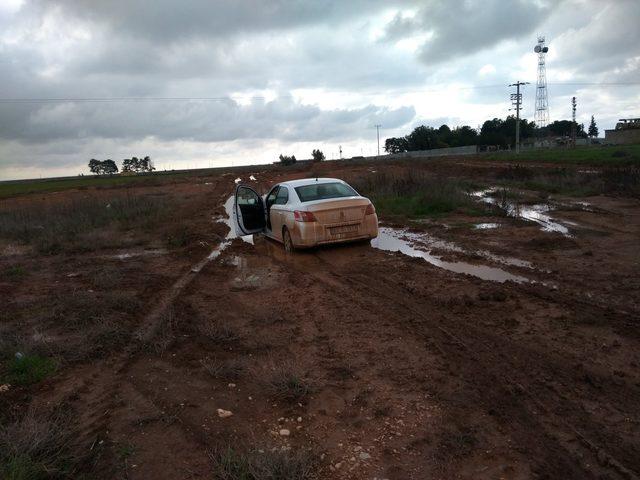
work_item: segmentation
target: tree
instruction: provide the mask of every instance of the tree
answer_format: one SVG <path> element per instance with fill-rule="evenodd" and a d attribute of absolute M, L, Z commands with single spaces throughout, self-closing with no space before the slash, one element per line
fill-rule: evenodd
<path fill-rule="evenodd" d="M 133 157 L 129 159 L 124 159 L 122 165 L 122 172 L 150 172 L 156 169 L 152 165 L 151 159 L 148 155 L 142 158 Z"/>
<path fill-rule="evenodd" d="M 314 149 L 312 152 L 312 157 L 314 162 L 317 162 L 325 160 L 325 156 L 323 152 L 322 151 L 318 149 Z"/>
<path fill-rule="evenodd" d="M 116 163 L 112 160 L 111 159 L 107 159 L 102 162 L 103 166 L 102 166 L 104 174 L 110 174 L 108 175 L 114 174 L 118 172 L 118 168 Z"/>
<path fill-rule="evenodd" d="M 395 137 L 385 139 L 385 146 L 384 148 L 387 153 L 394 154 L 400 153 L 408 151 L 408 142 L 405 137 L 396 138 Z"/>
<path fill-rule="evenodd" d="M 102 161 L 94 159 L 91 159 L 88 165 L 91 172 L 97 174 L 97 175 L 110 174 L 110 175 L 118 172 L 118 168 L 116 164 L 113 160 L 109 159 Z"/>
<path fill-rule="evenodd" d="M 281 154 L 280 153 L 279 158 L 281 164 L 286 166 L 294 164 L 297 160 L 296 161 L 295 155 L 289 156 L 285 156 Z"/>
<path fill-rule="evenodd" d="M 598 128 L 596 124 L 594 116 L 592 114 L 590 123 L 588 129 L 588 136 L 594 138 L 598 137 Z"/>
<path fill-rule="evenodd" d="M 91 159 L 89 162 L 88 166 L 91 173 L 97 174 L 101 174 L 101 170 L 102 162 L 99 160 L 95 159 Z"/>

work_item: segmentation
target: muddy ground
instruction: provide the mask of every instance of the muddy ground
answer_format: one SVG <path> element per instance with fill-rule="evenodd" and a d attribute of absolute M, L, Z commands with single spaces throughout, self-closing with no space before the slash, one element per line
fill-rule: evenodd
<path fill-rule="evenodd" d="M 553 197 L 554 209 L 547 213 L 567 231 L 550 231 L 544 224 L 506 216 L 472 216 L 459 212 L 427 219 L 380 218 L 393 244 L 430 254 L 430 261 L 362 243 L 286 254 L 279 244 L 258 236 L 245 240 L 230 235 L 223 205 L 234 189 L 235 172 L 146 187 L 72 191 L 4 199 L 2 209 L 36 208 L 93 197 L 105 202 L 119 194 L 164 198 L 171 215 L 143 229 L 99 227 L 92 248 L 43 249 L 5 238 L 0 245 L 1 337 L 4 341 L 0 401 L 4 443 L 22 441 L 20 426 L 25 417 L 54 424 L 59 417 L 70 435 L 63 449 L 69 460 L 50 469 L 47 475 L 74 478 L 241 478 L 238 465 L 250 458 L 274 458 L 297 472 L 264 478 L 415 479 L 639 478 L 640 474 L 640 200 L 623 196 Z M 354 164 L 333 162 L 290 170 L 257 168 L 238 176 L 262 189 L 280 180 L 316 175 L 355 178 L 373 174 L 372 170 L 415 168 L 430 174 L 464 178 L 490 187 L 499 165 L 475 159 L 444 159 L 411 165 Z M 12 385 L 7 372 L 16 353 L 52 358 L 56 369 L 41 381 Z"/>

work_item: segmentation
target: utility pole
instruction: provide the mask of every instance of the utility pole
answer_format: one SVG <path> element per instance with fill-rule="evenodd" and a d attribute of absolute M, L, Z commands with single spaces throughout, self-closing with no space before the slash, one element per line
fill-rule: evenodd
<path fill-rule="evenodd" d="M 377 156 L 380 156 L 380 145 L 379 128 L 383 125 L 377 124 L 375 125 L 377 132 Z"/>
<path fill-rule="evenodd" d="M 520 150 L 520 112 L 522 101 L 522 95 L 520 92 L 520 86 L 524 86 L 530 82 L 523 82 L 517 81 L 516 83 L 508 85 L 511 87 L 514 86 L 516 87 L 516 93 L 510 96 L 512 103 L 515 107 L 516 113 L 516 140 L 515 144 L 516 150 L 516 154 L 519 154 Z"/>
<path fill-rule="evenodd" d="M 577 104 L 576 97 L 574 96 L 571 101 L 572 105 L 572 114 L 571 137 L 571 142 L 572 148 L 576 146 L 577 127 L 576 120 L 576 110 Z"/>

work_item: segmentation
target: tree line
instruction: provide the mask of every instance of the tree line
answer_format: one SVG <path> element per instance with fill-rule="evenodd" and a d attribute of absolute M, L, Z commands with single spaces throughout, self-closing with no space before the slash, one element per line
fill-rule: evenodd
<path fill-rule="evenodd" d="M 142 158 L 134 157 L 122 160 L 122 173 L 134 173 L 151 172 L 155 170 L 150 157 L 146 156 Z M 109 159 L 103 160 L 91 159 L 88 164 L 90 172 L 99 175 L 109 175 L 118 173 L 118 166 L 113 160 Z"/>
<path fill-rule="evenodd" d="M 451 128 L 445 124 L 437 128 L 422 125 L 417 127 L 409 134 L 403 137 L 395 137 L 387 138 L 385 142 L 385 151 L 389 153 L 400 153 L 408 151 L 426 150 L 438 148 L 457 147 L 475 145 L 497 146 L 501 148 L 509 148 L 515 144 L 516 116 L 508 116 L 505 120 L 497 118 L 485 121 L 479 131 L 467 125 Z M 573 122 L 568 120 L 555 121 L 543 128 L 537 128 L 535 123 L 524 119 L 520 119 L 520 139 L 524 140 L 529 138 L 564 137 L 570 136 Z M 587 133 L 583 124 L 576 124 L 576 133 L 578 138 L 597 137 L 598 129 L 593 116 Z"/>

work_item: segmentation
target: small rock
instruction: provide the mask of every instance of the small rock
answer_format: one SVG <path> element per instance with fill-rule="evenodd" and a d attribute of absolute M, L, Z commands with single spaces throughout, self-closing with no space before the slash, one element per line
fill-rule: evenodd
<path fill-rule="evenodd" d="M 366 460 L 371 459 L 371 455 L 369 453 L 365 452 L 360 452 L 359 454 L 359 458 L 362 460 Z"/>
<path fill-rule="evenodd" d="M 290 434 L 290 430 L 286 429 L 281 429 L 279 432 L 280 435 L 283 436 L 289 436 Z"/>
<path fill-rule="evenodd" d="M 228 386 L 230 388 L 235 388 L 236 386 L 236 384 L 234 383 L 229 383 Z"/>
<path fill-rule="evenodd" d="M 297 420 L 298 422 L 302 422 L 302 417 L 298 417 Z"/>
<path fill-rule="evenodd" d="M 230 411 L 219 408 L 218 407 L 217 412 L 219 417 L 222 418 L 227 418 L 233 415 L 234 414 Z"/>

